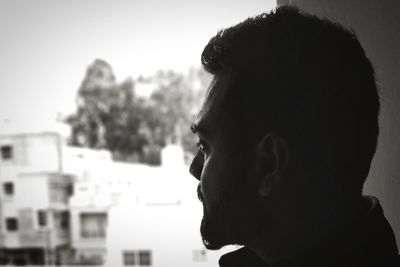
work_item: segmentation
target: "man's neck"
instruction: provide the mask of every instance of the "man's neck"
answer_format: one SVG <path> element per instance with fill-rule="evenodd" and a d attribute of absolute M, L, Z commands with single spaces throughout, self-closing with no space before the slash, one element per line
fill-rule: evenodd
<path fill-rule="evenodd" d="M 296 223 L 294 227 L 281 227 L 281 225 L 276 225 L 267 231 L 261 233 L 251 242 L 245 245 L 267 264 L 272 265 L 283 260 L 301 255 L 313 250 L 323 244 L 328 240 L 333 239 L 335 235 L 342 232 L 356 221 L 360 217 L 362 213 L 360 201 L 355 201 L 350 204 L 332 206 L 320 212 L 318 216 L 309 217 L 308 220 Z M 291 225 L 293 226 L 293 221 Z"/>

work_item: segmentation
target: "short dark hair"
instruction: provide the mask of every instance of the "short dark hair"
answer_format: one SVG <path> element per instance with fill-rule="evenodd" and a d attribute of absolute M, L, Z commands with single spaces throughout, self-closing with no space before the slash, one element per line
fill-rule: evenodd
<path fill-rule="evenodd" d="M 230 73 L 235 81 L 224 102 L 232 114 L 236 116 L 246 131 L 259 137 L 268 130 L 277 131 L 286 138 L 301 156 L 305 166 L 320 173 L 324 171 L 345 178 L 353 193 L 361 194 L 364 181 L 368 174 L 372 158 L 376 150 L 378 131 L 379 98 L 372 66 L 354 33 L 333 22 L 303 12 L 294 7 L 282 6 L 273 11 L 250 18 L 232 27 L 219 31 L 209 42 L 204 49 L 201 58 L 202 63 L 206 71 L 217 76 L 225 72 Z"/>

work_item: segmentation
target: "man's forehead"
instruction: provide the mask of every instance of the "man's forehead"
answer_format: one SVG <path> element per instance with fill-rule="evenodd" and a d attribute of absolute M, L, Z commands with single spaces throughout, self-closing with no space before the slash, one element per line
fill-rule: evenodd
<path fill-rule="evenodd" d="M 202 107 L 195 120 L 194 125 L 200 130 L 206 130 L 207 128 L 214 127 L 216 123 L 222 123 L 225 121 L 230 119 L 224 105 L 225 97 L 230 85 L 230 77 L 226 74 L 218 74 L 220 75 L 215 75 L 207 91 Z"/>
<path fill-rule="evenodd" d="M 205 113 L 208 113 L 211 108 L 212 107 L 216 105 L 211 105 L 215 102 L 216 94 L 217 90 L 218 92 L 217 83 L 218 78 L 215 75 L 212 81 L 207 89 L 203 102 L 201 109 L 198 115 L 198 117 L 200 117 L 204 116 Z"/>

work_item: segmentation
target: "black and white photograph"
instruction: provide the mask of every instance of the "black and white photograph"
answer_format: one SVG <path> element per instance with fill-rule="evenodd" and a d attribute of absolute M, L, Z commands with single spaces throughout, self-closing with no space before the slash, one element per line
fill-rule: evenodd
<path fill-rule="evenodd" d="M 141 266 L 166 267 L 400 267 L 400 26 L 400 0 L 187 0 L 0 0 L 0 266 L 87 266 L 110 267 Z"/>

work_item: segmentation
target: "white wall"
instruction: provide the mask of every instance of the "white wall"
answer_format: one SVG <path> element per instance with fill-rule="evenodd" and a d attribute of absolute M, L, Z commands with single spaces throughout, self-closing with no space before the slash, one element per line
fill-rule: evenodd
<path fill-rule="evenodd" d="M 18 209 L 30 208 L 34 211 L 41 209 L 47 209 L 49 205 L 49 189 L 46 175 L 37 175 L 35 176 L 31 176 L 19 177 L 13 180 L 14 184 L 14 195 L 7 198 L 3 200 L 2 207 L 3 209 L 2 214 L 3 218 L 6 217 L 18 217 Z"/>
<path fill-rule="evenodd" d="M 0 178 L 6 178 L 12 176 L 14 177 L 22 173 L 56 172 L 59 171 L 59 167 L 61 138 L 57 133 L 37 133 L 33 134 L 18 134 L 11 136 L 0 136 L 0 145 L 12 145 L 13 157 L 10 161 L 4 161 L 0 160 Z"/>
<path fill-rule="evenodd" d="M 126 205 L 122 204 L 111 208 L 109 215 L 109 223 L 107 235 L 107 257 L 106 266 L 124 266 L 123 261 L 123 251 L 151 250 L 152 256 L 152 266 L 157 267 L 166 267 L 170 266 L 185 267 L 196 266 L 201 267 L 218 266 L 218 260 L 220 256 L 228 251 L 232 250 L 232 248 L 226 248 L 219 251 L 207 251 L 207 260 L 200 262 L 193 261 L 193 251 L 204 249 L 201 239 L 199 230 L 202 214 L 201 202 L 187 201 L 183 199 L 181 203 L 177 205 L 146 205 L 145 203 L 137 204 L 127 202 Z M 192 194 L 195 196 L 195 189 Z"/>
<path fill-rule="evenodd" d="M 384 1 L 374 0 L 291 0 L 291 5 L 297 6 L 306 11 L 321 16 L 332 18 L 347 27 L 354 29 L 360 41 L 375 69 L 377 81 L 380 91 L 381 98 L 380 133 L 377 151 L 372 163 L 372 167 L 364 189 L 365 194 L 377 196 L 382 204 L 386 216 L 390 222 L 395 232 L 398 244 L 400 244 L 400 120 L 400 17 L 400 0 L 388 0 Z M 277 0 L 278 4 L 288 3 L 290 0 Z"/>
<path fill-rule="evenodd" d="M 44 175 L 34 175 L 30 176 L 26 176 L 18 177 L 18 179 L 15 190 L 15 202 L 18 208 L 31 208 L 36 210 L 39 209 L 48 209 L 50 201 L 49 198 L 49 191 L 48 176 Z"/>

